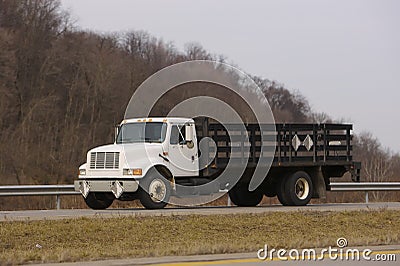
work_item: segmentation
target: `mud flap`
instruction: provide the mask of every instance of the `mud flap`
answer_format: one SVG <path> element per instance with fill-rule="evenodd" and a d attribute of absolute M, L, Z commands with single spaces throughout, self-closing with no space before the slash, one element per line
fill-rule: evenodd
<path fill-rule="evenodd" d="M 361 162 L 353 162 L 353 163 L 350 167 L 349 171 L 351 175 L 352 181 L 355 182 L 360 182 L 361 166 Z"/>
<path fill-rule="evenodd" d="M 326 186 L 324 176 L 321 167 L 316 167 L 315 170 L 310 173 L 311 174 L 310 176 L 312 180 L 314 191 L 312 198 L 317 198 L 326 199 Z"/>

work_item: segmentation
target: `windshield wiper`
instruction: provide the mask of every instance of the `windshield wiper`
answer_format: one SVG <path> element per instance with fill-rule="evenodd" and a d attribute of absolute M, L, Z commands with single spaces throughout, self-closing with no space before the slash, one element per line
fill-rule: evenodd
<path fill-rule="evenodd" d="M 144 142 L 142 140 L 138 140 L 128 139 L 124 139 L 124 140 L 119 141 L 121 142 L 117 142 L 122 144 L 125 143 L 131 143 Z"/>
<path fill-rule="evenodd" d="M 156 141 L 150 138 L 145 138 L 145 142 L 151 143 L 156 142 Z"/>

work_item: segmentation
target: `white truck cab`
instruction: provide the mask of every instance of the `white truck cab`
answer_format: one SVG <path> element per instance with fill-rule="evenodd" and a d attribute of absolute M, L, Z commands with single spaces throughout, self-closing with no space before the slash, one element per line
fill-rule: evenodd
<path fill-rule="evenodd" d="M 138 198 L 147 209 L 163 208 L 167 203 L 174 188 L 174 177 L 199 176 L 197 139 L 194 121 L 188 118 L 161 117 L 163 118 L 137 118 L 123 120 L 117 128 L 116 138 L 113 144 L 96 147 L 88 151 L 86 162 L 79 167 L 79 178 L 75 183 L 75 190 L 81 192 L 88 206 L 94 209 L 104 209 L 110 206 L 114 199 L 127 200 Z"/>

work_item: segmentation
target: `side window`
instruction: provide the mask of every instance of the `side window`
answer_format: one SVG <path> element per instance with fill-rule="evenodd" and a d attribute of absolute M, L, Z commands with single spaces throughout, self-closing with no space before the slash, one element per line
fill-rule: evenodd
<path fill-rule="evenodd" d="M 174 145 L 178 144 L 179 140 L 179 131 L 178 127 L 174 125 L 173 127 L 172 125 L 171 131 L 170 144 Z"/>
<path fill-rule="evenodd" d="M 180 126 L 173 125 L 171 129 L 171 133 L 170 142 L 171 145 L 182 144 L 186 143 L 185 142 L 185 127 L 182 125 L 178 125 Z"/>

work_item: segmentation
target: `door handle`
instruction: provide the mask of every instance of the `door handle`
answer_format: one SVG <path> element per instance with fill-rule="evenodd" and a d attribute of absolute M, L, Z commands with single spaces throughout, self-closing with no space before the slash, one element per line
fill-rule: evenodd
<path fill-rule="evenodd" d="M 159 153 L 159 157 L 160 157 L 166 161 L 169 162 L 169 159 L 164 156 L 160 154 Z"/>

